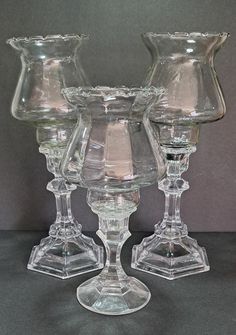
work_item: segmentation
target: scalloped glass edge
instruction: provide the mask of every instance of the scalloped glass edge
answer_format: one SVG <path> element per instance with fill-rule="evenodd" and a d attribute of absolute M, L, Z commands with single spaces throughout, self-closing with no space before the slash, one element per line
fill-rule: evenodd
<path fill-rule="evenodd" d="M 61 93 L 67 97 L 80 96 L 85 98 L 92 97 L 104 97 L 108 96 L 110 97 L 114 96 L 119 97 L 129 97 L 136 96 L 140 93 L 144 96 L 156 95 L 157 96 L 163 95 L 166 91 L 162 88 L 157 88 L 153 86 L 147 87 L 130 87 L 130 88 L 125 86 L 115 87 L 98 86 L 94 87 L 71 87 L 62 89 Z"/>
<path fill-rule="evenodd" d="M 59 40 L 63 40 L 66 41 L 74 39 L 77 40 L 85 39 L 89 38 L 89 36 L 84 34 L 67 34 L 63 35 L 58 34 L 54 35 L 48 35 L 44 36 L 38 35 L 40 36 L 24 37 L 14 37 L 7 39 L 6 43 L 9 44 L 10 44 L 13 42 L 22 42 L 29 43 L 41 41 Z"/>
<path fill-rule="evenodd" d="M 179 38 L 190 38 L 190 37 L 195 38 L 199 38 L 218 37 L 229 37 L 230 35 L 230 33 L 226 32 L 172 32 L 174 33 L 168 32 L 156 32 L 158 33 L 152 32 L 146 32 L 141 34 L 142 36 L 147 37 L 145 36 L 160 37 Z"/>

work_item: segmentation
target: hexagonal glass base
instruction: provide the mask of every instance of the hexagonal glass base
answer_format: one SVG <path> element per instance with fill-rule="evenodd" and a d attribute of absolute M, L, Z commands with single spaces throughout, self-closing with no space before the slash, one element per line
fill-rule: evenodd
<path fill-rule="evenodd" d="M 49 236 L 41 240 L 40 244 L 32 249 L 29 261 L 27 267 L 30 270 L 57 277 L 61 279 L 65 279 L 85 273 L 103 268 L 104 264 L 104 256 L 103 247 L 96 245 L 92 238 L 89 238 L 81 233 L 77 235 L 65 236 Z"/>
<path fill-rule="evenodd" d="M 162 235 L 155 233 L 149 237 L 144 238 L 140 245 L 134 245 L 132 253 L 132 268 L 154 274 L 170 280 L 207 271 L 210 269 L 205 248 L 200 247 L 195 239 L 190 238 L 188 235 L 176 237 L 171 239 Z"/>
<path fill-rule="evenodd" d="M 81 305 L 90 310 L 97 313 L 111 315 L 120 315 L 132 313 L 137 311 L 145 306 L 149 302 L 151 295 L 149 289 L 141 282 L 135 278 L 126 276 L 126 279 L 118 280 L 106 280 L 104 281 L 102 276 L 99 275 L 95 277 L 88 280 L 79 286 L 77 290 L 77 298 Z"/>

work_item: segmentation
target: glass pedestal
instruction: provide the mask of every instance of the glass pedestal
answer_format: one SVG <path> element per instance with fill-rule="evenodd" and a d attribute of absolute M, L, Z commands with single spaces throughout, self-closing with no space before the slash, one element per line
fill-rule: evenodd
<path fill-rule="evenodd" d="M 191 146 L 186 148 L 163 148 L 167 158 L 167 177 L 158 183 L 160 189 L 165 193 L 165 211 L 163 220 L 155 226 L 155 234 L 143 239 L 140 245 L 133 246 L 132 257 L 132 268 L 154 274 L 170 280 L 176 279 L 182 277 L 207 271 L 210 269 L 207 256 L 205 249 L 199 246 L 197 241 L 188 236 L 187 226 L 183 222 L 180 216 L 180 200 L 182 192 L 189 188 L 188 182 L 181 178 L 181 174 L 187 170 L 189 162 L 189 155 L 196 150 L 195 146 Z"/>
<path fill-rule="evenodd" d="M 92 209 L 99 217 L 99 229 L 97 233 L 105 245 L 107 257 L 105 266 L 101 273 L 97 276 L 88 280 L 79 286 L 77 290 L 77 298 L 81 305 L 90 310 L 97 313 L 111 315 L 119 315 L 132 313 L 144 307 L 150 299 L 151 295 L 149 290 L 142 282 L 135 278 L 128 276 L 123 270 L 120 259 L 121 250 L 124 243 L 130 235 L 128 228 L 129 215 L 136 210 L 137 206 L 136 200 L 140 198 L 138 192 L 134 192 L 121 194 L 111 194 L 99 192 L 88 192 L 88 202 Z"/>
<path fill-rule="evenodd" d="M 71 192 L 77 188 L 75 185 L 67 183 L 60 175 L 58 171 L 58 163 L 62 154 L 59 150 L 54 149 L 52 154 L 52 150 L 40 146 L 40 152 L 45 154 L 47 159 L 47 164 L 49 171 L 54 172 L 55 178 L 47 184 L 47 189 L 55 194 L 57 213 L 55 223 L 51 225 L 48 237 L 41 240 L 40 244 L 34 247 L 31 253 L 27 268 L 31 270 L 50 275 L 63 279 L 70 278 L 77 275 L 104 268 L 104 252 L 102 247 L 95 244 L 94 240 L 82 234 L 81 226 L 75 219 L 72 214 L 71 207 Z"/>

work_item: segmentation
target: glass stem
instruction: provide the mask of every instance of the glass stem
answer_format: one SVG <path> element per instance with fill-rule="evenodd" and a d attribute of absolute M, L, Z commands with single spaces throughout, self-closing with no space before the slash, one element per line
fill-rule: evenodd
<path fill-rule="evenodd" d="M 55 184 L 53 189 L 51 189 L 49 184 L 47 187 L 54 193 L 56 201 L 56 212 L 57 210 L 56 218 L 56 222 L 58 222 L 64 225 L 65 228 L 73 219 L 71 208 L 71 191 L 67 191 L 66 188 L 66 183 L 64 179 L 62 178 L 55 178 L 51 183 Z M 58 188 L 63 188 L 64 190 L 63 192 L 61 189 Z M 55 188 L 55 185 L 60 187 Z"/>
<path fill-rule="evenodd" d="M 99 216 L 99 229 L 96 234 L 101 238 L 105 246 L 107 256 L 105 266 L 100 275 L 104 280 L 108 281 L 119 281 L 126 278 L 127 276 L 125 273 L 121 264 L 120 257 L 122 247 L 124 243 L 129 237 L 131 235 L 128 229 L 129 217 L 127 217 L 120 219 L 112 219 Z"/>
<path fill-rule="evenodd" d="M 39 151 L 45 155 L 47 163 L 47 167 L 48 171 L 54 174 L 54 179 L 50 181 L 47 185 L 47 190 L 51 191 L 54 195 L 56 200 L 56 219 L 53 225 L 51 225 L 49 234 L 52 236 L 56 236 L 67 237 L 71 235 L 75 235 L 81 233 L 81 227 L 76 221 L 73 216 L 71 208 L 71 192 L 76 189 L 76 185 L 68 184 L 65 179 L 61 176 L 59 168 L 60 162 L 64 151 L 57 148 L 53 149 L 42 146 L 41 145 Z"/>
<path fill-rule="evenodd" d="M 128 277 L 123 269 L 120 258 L 121 252 L 123 245 L 130 235 L 129 228 L 129 216 L 136 210 L 139 203 L 139 189 L 131 192 L 124 192 L 120 193 L 116 192 L 107 192 L 95 190 L 88 190 L 87 201 L 93 212 L 97 214 L 99 218 L 99 227 L 97 234 L 103 242 L 106 250 L 106 260 L 105 267 L 99 275 L 99 280 L 102 284 L 101 285 L 106 287 L 106 292 L 117 294 L 116 289 L 121 290 L 122 282 L 128 280 Z"/>
<path fill-rule="evenodd" d="M 70 185 L 66 183 L 65 179 L 61 177 L 61 178 L 57 177 L 48 183 L 47 188 L 49 191 L 53 192 L 56 200 L 56 211 L 57 211 L 55 223 L 50 227 L 50 235 L 54 235 L 67 236 L 74 235 L 80 233 L 81 227 L 76 222 L 72 214 L 71 207 L 71 194 L 72 190 L 76 188 L 74 185 Z"/>
<path fill-rule="evenodd" d="M 180 201 L 181 195 L 178 193 L 171 193 L 165 192 L 165 207 L 164 218 L 169 225 L 172 226 L 172 222 L 175 224 L 179 222 L 181 226 L 180 209 Z"/>
<path fill-rule="evenodd" d="M 164 217 L 161 223 L 156 225 L 156 230 L 169 237 L 169 238 L 173 238 L 187 234 L 187 228 L 181 219 L 180 212 L 180 206 L 181 196 L 183 192 L 189 188 L 188 182 L 181 178 L 182 173 L 188 169 L 189 163 L 189 155 L 196 150 L 195 146 L 187 149 L 175 148 L 164 148 L 163 151 L 165 152 L 167 160 L 167 174 L 166 178 L 159 182 L 158 186 L 165 194 L 165 208 Z"/>

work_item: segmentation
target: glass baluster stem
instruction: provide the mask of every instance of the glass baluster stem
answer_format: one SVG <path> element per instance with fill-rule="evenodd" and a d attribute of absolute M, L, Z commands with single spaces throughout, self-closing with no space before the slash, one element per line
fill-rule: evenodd
<path fill-rule="evenodd" d="M 169 238 L 174 238 L 187 235 L 187 226 L 182 222 L 180 214 L 180 206 L 181 196 L 183 192 L 189 188 L 188 182 L 181 178 L 183 172 L 187 171 L 189 164 L 189 157 L 191 153 L 196 151 L 196 146 L 191 146 L 186 149 L 178 148 L 162 148 L 165 154 L 167 159 L 167 177 L 161 181 L 160 181 L 158 185 L 160 190 L 162 190 L 165 194 L 165 208 L 164 217 L 161 223 L 156 225 L 156 231 L 160 231 L 164 234 Z"/>
<path fill-rule="evenodd" d="M 52 192 L 53 192 L 56 200 L 56 218 L 55 223 L 51 225 L 49 233 L 50 236 L 55 235 L 59 236 L 64 237 L 76 236 L 81 233 L 81 226 L 74 218 L 72 214 L 71 207 L 71 192 L 77 188 L 73 185 L 68 185 L 65 180 L 66 179 L 60 178 L 56 178 L 47 184 L 47 189 Z"/>
<path fill-rule="evenodd" d="M 71 204 L 71 192 L 58 190 L 57 190 L 54 191 L 56 200 L 56 206 L 57 212 L 56 221 L 63 222 L 64 226 L 65 227 L 73 218 L 72 219 Z M 55 179 L 56 182 L 62 183 L 66 182 L 63 180 Z M 47 187 L 49 188 L 49 183 Z"/>
<path fill-rule="evenodd" d="M 131 235 L 128 229 L 129 216 L 121 219 L 109 219 L 99 216 L 99 229 L 96 234 L 100 237 L 104 244 L 106 251 L 107 256 L 105 266 L 100 275 L 101 280 L 108 284 L 109 289 L 113 290 L 116 285 L 114 285 L 115 282 L 119 282 L 122 280 L 127 279 L 127 276 L 122 267 L 120 259 L 121 250 L 124 243 Z M 109 286 L 113 283 L 112 287 Z"/>
<path fill-rule="evenodd" d="M 180 196 L 182 196 L 178 193 L 170 193 L 168 189 L 168 191 L 164 190 L 165 194 L 165 205 L 164 220 L 166 224 L 166 228 L 172 230 L 172 224 L 175 224 L 179 229 L 180 230 L 183 228 L 182 225 L 180 217 Z"/>
<path fill-rule="evenodd" d="M 56 200 L 56 218 L 55 223 L 51 225 L 49 233 L 50 236 L 55 236 L 68 237 L 72 235 L 74 236 L 81 233 L 81 225 L 77 223 L 73 216 L 71 208 L 71 192 L 76 189 L 76 186 L 72 184 L 68 184 L 64 178 L 60 176 L 59 166 L 61 158 L 63 154 L 63 150 L 57 148 L 53 149 L 41 146 L 39 151 L 45 155 L 47 163 L 47 167 L 49 171 L 54 174 L 55 178 L 49 182 L 47 186 L 47 190 L 52 191 L 54 195 Z"/>
<path fill-rule="evenodd" d="M 102 240 L 106 250 L 106 263 L 104 268 L 98 277 L 106 288 L 113 290 L 114 287 L 121 287 L 121 280 L 128 280 L 129 278 L 124 271 L 120 259 L 121 250 L 124 243 L 130 236 L 129 227 L 129 217 L 132 212 L 136 211 L 139 201 L 139 191 L 136 191 L 124 194 L 110 193 L 106 193 L 89 190 L 87 198 L 90 206 L 93 212 L 97 214 L 99 219 L 99 227 L 97 234 Z"/>

